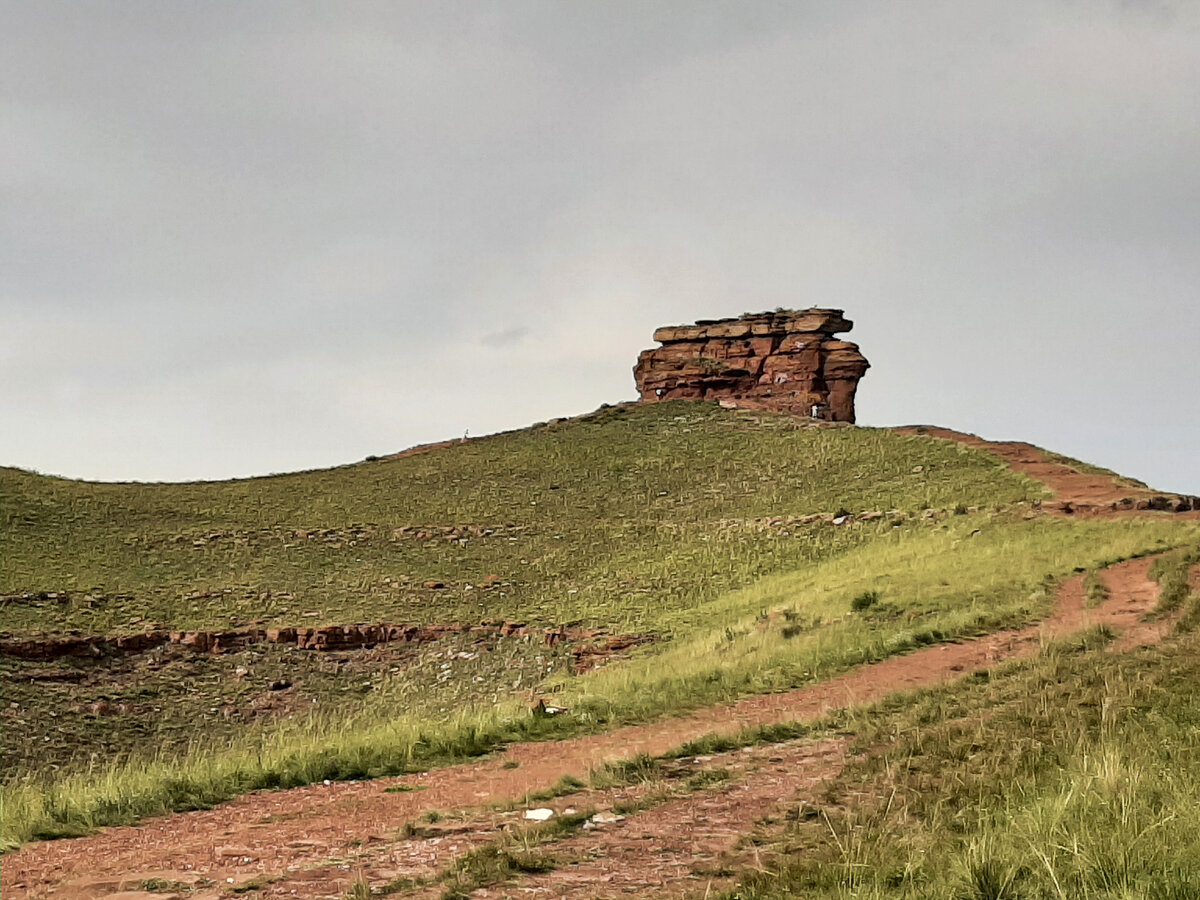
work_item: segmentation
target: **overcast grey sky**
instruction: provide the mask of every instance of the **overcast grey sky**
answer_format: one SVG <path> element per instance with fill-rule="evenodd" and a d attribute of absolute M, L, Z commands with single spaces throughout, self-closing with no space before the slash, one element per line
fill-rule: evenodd
<path fill-rule="evenodd" d="M 220 2 L 0 0 L 0 462 L 76 478 L 157 480 L 229 477 L 338 464 L 422 442 L 516 427 L 634 397 L 631 367 L 655 326 L 782 306 L 845 307 L 872 368 L 859 388 L 861 424 L 937 423 L 997 438 L 1020 438 L 1115 468 L 1165 489 L 1200 492 L 1200 7 L 1194 0 L 794 2 L 633 0 L 519 2 Z"/>

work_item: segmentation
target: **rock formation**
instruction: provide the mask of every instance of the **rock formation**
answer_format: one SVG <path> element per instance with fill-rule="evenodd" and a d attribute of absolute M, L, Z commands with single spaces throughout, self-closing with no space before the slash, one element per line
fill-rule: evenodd
<path fill-rule="evenodd" d="M 120 656 L 144 653 L 165 646 L 176 646 L 198 653 L 216 655 L 243 650 L 252 645 L 264 643 L 290 645 L 300 650 L 324 652 L 368 649 L 391 643 L 428 643 L 448 636 L 466 634 L 532 639 L 539 637 L 545 645 L 577 644 L 572 650 L 577 662 L 588 660 L 586 667 L 595 667 L 596 660 L 653 640 L 654 636 L 637 634 L 610 635 L 606 629 L 588 629 L 572 626 L 539 628 L 518 622 L 505 621 L 479 624 L 365 624 L 304 627 L 255 628 L 221 631 L 178 631 L 156 630 L 120 635 L 43 635 L 27 637 L 0 636 L 0 658 L 42 662 L 70 658 L 97 662 Z"/>
<path fill-rule="evenodd" d="M 839 422 L 855 422 L 854 397 L 858 382 L 870 365 L 853 343 L 836 339 L 833 335 L 851 330 L 852 324 L 839 309 L 809 309 L 746 314 L 738 318 L 699 321 L 693 325 L 661 327 L 653 335 L 663 346 L 642 351 L 633 372 L 642 401 L 685 399 L 742 402 L 746 405 L 782 410 Z"/>

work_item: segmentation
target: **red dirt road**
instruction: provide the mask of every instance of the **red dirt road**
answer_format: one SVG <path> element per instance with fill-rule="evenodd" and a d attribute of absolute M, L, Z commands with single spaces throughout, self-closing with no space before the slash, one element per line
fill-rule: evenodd
<path fill-rule="evenodd" d="M 991 452 L 1001 457 L 1010 468 L 1046 485 L 1053 492 L 1055 505 L 1046 509 L 1052 512 L 1064 512 L 1067 503 L 1072 514 L 1093 515 L 1126 515 L 1147 513 L 1130 509 L 1113 510 L 1113 505 L 1127 499 L 1137 500 L 1161 494 L 1149 489 L 1121 485 L 1108 475 L 1079 472 L 1069 466 L 1047 459 L 1041 449 L 1024 442 L 989 441 L 974 435 L 934 426 L 907 426 L 893 429 L 902 434 L 927 436 L 956 442 L 973 448 Z M 1200 517 L 1200 511 L 1172 514 L 1195 519 Z"/>
<path fill-rule="evenodd" d="M 378 845 L 389 852 L 391 870 L 426 875 L 445 866 L 472 842 L 451 839 L 418 848 L 397 834 L 398 828 L 429 811 L 477 807 L 490 802 L 516 800 L 569 774 L 580 776 L 601 763 L 639 753 L 658 754 L 711 732 L 733 733 L 745 727 L 784 721 L 813 719 L 834 708 L 875 701 L 891 693 L 949 681 L 1004 660 L 1033 655 L 1045 641 L 1069 635 L 1091 624 L 1105 624 L 1123 632 L 1122 641 L 1130 645 L 1156 640 L 1159 626 L 1140 621 L 1157 600 L 1158 586 L 1146 577 L 1150 559 L 1139 559 L 1113 566 L 1106 574 L 1111 597 L 1095 610 L 1086 608 L 1081 577 L 1071 578 L 1061 586 L 1053 614 L 1040 624 L 962 642 L 936 646 L 858 668 L 826 682 L 783 693 L 760 696 L 652 724 L 563 741 L 515 744 L 494 758 L 432 771 L 424 776 L 314 786 L 245 796 L 212 810 L 166 816 L 135 827 L 114 827 L 84 838 L 30 844 L 4 857 L 0 881 L 3 897 L 98 898 L 136 889 L 144 880 L 187 881 L 206 880 L 214 887 L 189 894 L 199 900 L 255 878 L 293 880 L 301 869 L 310 889 L 324 882 L 335 895 L 352 875 L 348 858 L 363 846 Z M 421 786 L 421 791 L 384 794 L 385 788 L 403 782 Z"/>

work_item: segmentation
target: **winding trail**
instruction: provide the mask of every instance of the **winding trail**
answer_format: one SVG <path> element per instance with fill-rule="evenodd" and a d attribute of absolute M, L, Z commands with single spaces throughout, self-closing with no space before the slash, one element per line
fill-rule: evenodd
<path fill-rule="evenodd" d="M 1148 643 L 1158 637 L 1161 626 L 1141 621 L 1157 600 L 1158 586 L 1147 577 L 1150 558 L 1121 562 L 1104 573 L 1111 595 L 1100 607 L 1087 609 L 1081 575 L 1061 585 L 1053 613 L 1039 624 L 921 650 L 860 667 L 822 683 L 782 693 L 749 697 L 739 702 L 657 722 L 569 740 L 515 744 L 490 759 L 434 770 L 422 776 L 313 786 L 247 795 L 210 810 L 164 816 L 136 826 L 110 828 L 83 838 L 30 844 L 4 857 L 0 885 L 4 898 L 50 897 L 86 900 L 119 894 L 125 900 L 147 879 L 213 885 L 187 894 L 196 900 L 218 896 L 253 879 L 268 879 L 304 892 L 289 896 L 343 896 L 356 872 L 352 858 L 364 847 L 378 846 L 390 872 L 423 876 L 444 867 L 476 842 L 462 837 L 432 843 L 397 837 L 399 828 L 429 812 L 517 800 L 568 775 L 581 775 L 607 761 L 642 753 L 656 755 L 710 733 L 735 733 L 745 727 L 786 721 L 814 719 L 835 708 L 876 701 L 892 693 L 946 682 L 1005 660 L 1031 656 L 1046 642 L 1101 623 L 1121 631 L 1124 644 Z M 796 766 L 796 784 L 776 782 L 768 793 L 772 804 L 786 800 L 809 774 L 805 766 Z M 421 789 L 402 793 L 384 792 L 401 782 Z M 727 834 L 731 846 L 740 823 Z"/>
<path fill-rule="evenodd" d="M 1010 468 L 1046 485 L 1054 493 L 1054 503 L 1046 507 L 1049 512 L 1084 516 L 1146 514 L 1145 510 L 1135 510 L 1136 500 L 1168 496 L 1148 488 L 1121 484 L 1108 474 L 1081 472 L 1065 464 L 1047 458 L 1043 450 L 1029 443 L 1008 441 L 990 441 L 975 435 L 935 426 L 904 426 L 893 429 L 899 434 L 918 435 L 947 440 L 992 453 L 1002 458 Z M 1174 514 L 1194 519 L 1200 518 L 1200 510 Z"/>
<path fill-rule="evenodd" d="M 1120 632 L 1117 649 L 1151 644 L 1165 636 L 1167 624 L 1142 621 L 1158 600 L 1158 585 L 1148 578 L 1149 558 L 1116 564 L 1102 574 L 1110 595 L 1099 607 L 1087 608 L 1081 575 L 1061 584 L 1052 613 L 1039 624 L 921 650 L 856 668 L 828 681 L 783 693 L 756 696 L 666 720 L 568 740 L 514 744 L 494 757 L 406 777 L 321 785 L 247 795 L 210 810 L 164 816 L 136 826 L 110 828 L 83 838 L 29 844 L 2 858 L 0 888 L 4 897 L 133 900 L 164 896 L 143 890 L 149 880 L 173 886 L 195 900 L 233 897 L 232 889 L 257 889 L 260 897 L 344 897 L 359 876 L 375 887 L 396 878 L 431 878 L 470 850 L 493 839 L 511 821 L 488 805 L 515 802 L 567 775 L 581 776 L 604 762 L 643 753 L 658 755 L 698 737 L 778 722 L 815 719 L 833 709 L 880 700 L 891 693 L 945 683 L 1005 660 L 1032 656 L 1046 642 L 1101 624 Z M 621 894 L 679 895 L 728 884 L 722 860 L 754 863 L 739 841 L 760 819 L 811 793 L 842 768 L 843 740 L 789 742 L 722 756 L 722 763 L 734 776 L 722 787 L 668 799 L 618 824 L 558 841 L 554 850 L 581 853 L 579 865 L 522 878 L 522 896 L 575 897 Z M 990 442 L 944 429 L 901 429 L 958 441 L 1000 454 L 1012 468 L 1045 483 L 1060 500 L 1099 514 L 1115 514 L 1110 504 L 1137 493 L 1101 475 L 1086 475 L 1047 459 L 1031 444 Z M 433 811 L 466 810 L 467 826 L 434 826 L 406 836 L 404 826 Z M 500 897 L 507 891 L 484 887 L 475 896 Z M 637 793 L 610 792 L 610 802 Z M 416 790 L 387 793 L 400 784 Z"/>

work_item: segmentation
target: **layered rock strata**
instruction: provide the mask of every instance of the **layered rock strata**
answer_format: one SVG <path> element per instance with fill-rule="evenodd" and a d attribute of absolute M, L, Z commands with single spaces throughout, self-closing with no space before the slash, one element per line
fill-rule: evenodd
<path fill-rule="evenodd" d="M 305 627 L 253 628 L 223 631 L 177 631 L 157 630 L 121 635 L 45 635 L 25 638 L 0 636 L 0 658 L 42 662 L 70 658 L 93 660 L 147 652 L 168 645 L 175 645 L 199 653 L 216 655 L 243 650 L 254 644 L 285 644 L 304 650 L 323 652 L 369 649 L 391 643 L 428 643 L 451 635 L 468 634 L 532 639 L 539 638 L 547 647 L 565 643 L 583 643 L 572 651 L 577 660 L 589 659 L 588 667 L 594 667 L 595 659 L 654 640 L 653 636 L 636 634 L 610 635 L 606 629 L 586 629 L 570 626 L 538 628 L 521 623 L 505 621 L 472 625 L 458 623 L 425 625 L 411 624 L 366 624 Z"/>
<path fill-rule="evenodd" d="M 844 317 L 843 310 L 814 308 L 749 314 L 736 318 L 699 321 L 692 325 L 659 327 L 653 337 L 663 346 L 642 351 L 633 372 L 642 401 L 683 399 L 729 401 L 807 415 L 830 421 L 855 422 L 854 398 L 858 382 L 869 366 L 856 344 L 838 339 L 834 335 L 851 330 L 853 323 Z"/>

